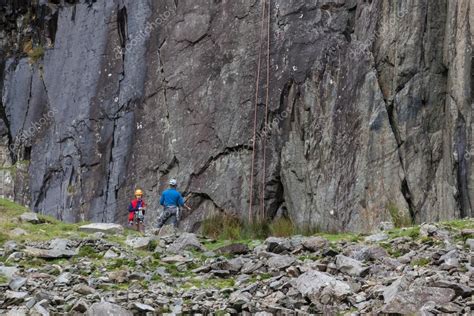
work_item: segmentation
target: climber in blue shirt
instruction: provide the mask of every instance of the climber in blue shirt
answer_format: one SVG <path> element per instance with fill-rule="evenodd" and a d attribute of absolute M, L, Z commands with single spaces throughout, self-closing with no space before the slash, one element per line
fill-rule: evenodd
<path fill-rule="evenodd" d="M 171 223 L 176 227 L 180 218 L 180 207 L 184 207 L 189 210 L 191 210 L 191 208 L 185 204 L 184 198 L 182 196 L 176 189 L 177 185 L 177 182 L 174 178 L 169 181 L 170 188 L 164 191 L 161 196 L 160 201 L 160 205 L 164 206 L 164 210 L 160 217 L 158 221 L 158 228 L 161 228 L 171 217 Z"/>

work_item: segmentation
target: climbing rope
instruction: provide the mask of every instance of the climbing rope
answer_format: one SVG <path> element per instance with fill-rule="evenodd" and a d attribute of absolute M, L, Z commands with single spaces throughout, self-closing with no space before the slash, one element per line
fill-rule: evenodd
<path fill-rule="evenodd" d="M 252 160 L 251 165 L 250 184 L 249 191 L 250 195 L 249 200 L 249 223 L 252 223 L 253 219 L 252 205 L 253 199 L 256 152 L 257 119 L 258 115 L 258 101 L 260 85 L 261 62 L 265 28 L 265 19 L 267 16 L 267 22 L 266 33 L 267 38 L 266 75 L 266 94 L 264 120 L 264 129 L 267 130 L 268 120 L 270 72 L 270 44 L 271 0 L 262 0 L 262 16 L 259 47 L 255 93 L 254 116 L 253 137 Z M 264 134 L 262 139 L 263 155 L 263 169 L 262 180 L 260 186 L 260 198 L 261 206 L 259 212 L 259 216 L 262 221 L 265 217 L 265 192 L 266 170 L 266 135 Z"/>
<path fill-rule="evenodd" d="M 267 58 L 266 63 L 267 61 L 266 78 L 266 93 L 265 108 L 264 129 L 268 132 L 268 118 L 269 96 L 270 74 L 270 33 L 271 11 L 271 0 L 268 0 L 268 7 L 267 30 Z M 265 210 L 265 194 L 266 172 L 266 139 L 267 135 L 265 133 L 262 139 L 263 153 L 263 171 L 261 189 L 261 218 L 262 222 L 266 217 Z"/>
<path fill-rule="evenodd" d="M 252 223 L 253 219 L 252 205 L 253 199 L 253 194 L 254 170 L 256 150 L 255 151 L 256 144 L 257 122 L 258 103 L 259 89 L 260 74 L 261 64 L 261 57 L 263 45 L 264 29 L 265 16 L 266 12 L 265 0 L 262 0 L 262 22 L 260 34 L 260 39 L 258 55 L 258 60 L 256 82 L 256 89 L 255 96 L 254 113 L 253 136 L 252 156 L 251 169 L 250 180 L 249 195 L 249 210 L 248 215 L 249 219 L 249 223 Z"/>

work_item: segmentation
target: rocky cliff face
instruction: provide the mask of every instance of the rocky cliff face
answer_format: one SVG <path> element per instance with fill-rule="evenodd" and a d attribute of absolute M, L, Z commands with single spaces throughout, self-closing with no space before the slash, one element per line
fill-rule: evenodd
<path fill-rule="evenodd" d="M 381 221 L 411 219 L 420 222 L 472 216 L 472 202 L 474 197 L 472 160 L 471 45 L 474 27 L 474 1 L 422 0 L 391 1 L 341 0 L 271 0 L 269 103 L 268 122 L 265 126 L 266 74 L 266 40 L 261 43 L 262 1 L 252 0 L 192 0 L 22 1 L 0 0 L 0 89 L 1 93 L 4 178 L 12 179 L 14 186 L 8 185 L 6 194 L 28 203 L 32 209 L 68 221 L 87 220 L 123 222 L 134 187 L 144 188 L 151 210 L 157 209 L 157 197 L 170 177 L 176 177 L 194 210 L 182 223 L 184 228 L 194 231 L 204 217 L 218 211 L 234 212 L 246 218 L 249 206 L 252 157 L 255 150 L 252 202 L 255 213 L 261 209 L 263 185 L 266 216 L 285 211 L 297 225 L 329 230 L 373 230 Z M 253 147 L 255 88 L 260 42 L 262 46 L 256 141 Z"/>

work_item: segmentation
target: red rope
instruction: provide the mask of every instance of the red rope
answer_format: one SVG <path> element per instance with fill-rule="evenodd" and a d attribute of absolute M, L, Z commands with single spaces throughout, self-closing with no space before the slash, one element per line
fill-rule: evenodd
<path fill-rule="evenodd" d="M 267 33 L 267 61 L 266 84 L 266 93 L 265 110 L 265 114 L 264 127 L 265 131 L 268 131 L 268 119 L 269 97 L 270 73 L 270 33 L 271 11 L 271 0 L 268 0 L 268 10 Z M 266 172 L 266 138 L 267 136 L 265 132 L 262 140 L 263 150 L 263 169 L 261 199 L 261 210 L 262 222 L 265 218 L 265 194 Z"/>
<path fill-rule="evenodd" d="M 255 154 L 256 141 L 257 121 L 258 104 L 259 86 L 260 76 L 261 60 L 261 56 L 262 52 L 264 31 L 265 13 L 265 0 L 262 0 L 262 23 L 260 35 L 260 42 L 258 56 L 258 62 L 256 84 L 256 88 L 254 110 L 254 121 L 253 138 L 252 159 L 250 179 L 250 185 L 249 192 L 250 190 L 249 204 L 249 212 L 248 214 L 249 218 L 249 223 L 252 223 L 252 218 L 253 216 L 252 211 L 253 189 L 254 174 Z"/>

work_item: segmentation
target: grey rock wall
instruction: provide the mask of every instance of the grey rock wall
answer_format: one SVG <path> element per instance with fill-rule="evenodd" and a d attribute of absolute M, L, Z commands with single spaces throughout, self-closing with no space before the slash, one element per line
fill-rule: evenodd
<path fill-rule="evenodd" d="M 125 222 L 128 203 L 135 187 L 144 188 L 151 218 L 156 218 L 159 194 L 169 178 L 176 176 L 194 211 L 184 217 L 183 228 L 194 231 L 205 216 L 222 210 L 248 217 L 256 75 L 260 38 L 261 0 L 177 0 L 41 1 L 37 2 L 0 0 L 0 69 L 3 151 L 11 163 L 28 161 L 28 173 L 15 173 L 15 198 L 27 202 L 33 210 L 69 221 L 83 220 Z M 258 108 L 253 211 L 261 210 L 261 186 L 264 181 L 266 217 L 285 212 L 297 225 L 329 230 L 369 231 L 381 222 L 409 218 L 420 222 L 472 216 L 473 184 L 472 158 L 471 50 L 474 1 L 421 0 L 379 1 L 272 0 L 271 9 L 269 112 L 270 127 L 264 125 L 266 68 L 265 41 L 263 47 Z M 31 52 L 40 47 L 45 51 L 38 58 Z M 264 169 L 262 139 L 267 144 Z"/>

